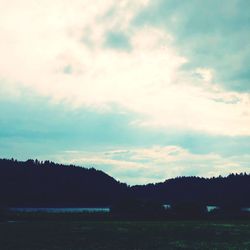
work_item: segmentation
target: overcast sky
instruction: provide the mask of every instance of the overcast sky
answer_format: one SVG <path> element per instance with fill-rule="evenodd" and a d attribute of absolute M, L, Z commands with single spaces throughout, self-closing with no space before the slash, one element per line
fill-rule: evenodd
<path fill-rule="evenodd" d="M 105 0 L 42 0 L 0 0 L 0 157 L 24 160 L 30 158 L 47 159 L 63 163 L 71 163 L 103 170 L 114 177 L 129 184 L 155 182 L 182 175 L 214 176 L 250 170 L 250 1 L 244 0 Z"/>

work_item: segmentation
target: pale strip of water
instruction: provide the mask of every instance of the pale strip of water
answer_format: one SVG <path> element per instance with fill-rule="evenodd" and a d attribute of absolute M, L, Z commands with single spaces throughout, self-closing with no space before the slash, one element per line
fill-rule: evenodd
<path fill-rule="evenodd" d="M 10 208 L 10 211 L 17 212 L 37 212 L 54 213 L 80 213 L 84 212 L 95 213 L 101 213 L 105 212 L 106 213 L 110 212 L 110 208 L 106 208 L 106 207 L 104 208 Z"/>
<path fill-rule="evenodd" d="M 84 212 L 95 213 L 108 213 L 110 212 L 110 208 L 106 207 L 99 207 L 91 208 L 87 207 L 89 208 L 10 208 L 10 211 L 17 212 L 37 212 L 56 213 L 80 213 Z M 207 211 L 210 212 L 214 210 L 220 208 L 217 206 L 207 206 Z M 163 205 L 165 209 L 167 209 L 171 208 L 171 206 L 167 204 L 166 204 L 164 205 Z M 250 208 L 243 208 L 240 210 L 250 212 Z"/>

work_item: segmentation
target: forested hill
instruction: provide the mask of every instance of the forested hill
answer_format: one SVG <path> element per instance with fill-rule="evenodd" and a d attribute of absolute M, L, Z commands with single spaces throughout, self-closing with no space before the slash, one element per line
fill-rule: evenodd
<path fill-rule="evenodd" d="M 236 206 L 246 207 L 250 207 L 250 175 L 245 174 L 231 174 L 226 177 L 201 178 L 199 177 L 179 177 L 172 179 L 167 180 L 162 183 L 143 185 L 132 186 L 131 190 L 135 196 L 144 199 L 167 202 L 169 204 L 173 204 L 181 202 L 196 202 L 208 205 L 226 206 L 230 205 L 231 207 Z"/>
<path fill-rule="evenodd" d="M 24 162 L 2 159 L 0 162 L 0 203 L 12 206 L 46 206 L 50 207 L 57 206 L 108 206 L 119 199 L 122 196 L 126 196 L 128 191 L 127 185 L 123 184 L 101 171 L 96 170 L 92 168 L 88 169 L 71 165 L 68 166 L 54 163 L 49 161 L 40 162 L 36 160 L 29 160 Z"/>
<path fill-rule="evenodd" d="M 231 204 L 250 207 L 250 175 L 244 174 L 232 174 L 227 177 L 208 178 L 192 177 L 180 177 L 168 180 L 162 183 L 143 185 L 139 185 L 130 187 L 123 183 L 118 182 L 113 178 L 101 171 L 96 170 L 92 168 L 88 169 L 71 165 L 66 165 L 56 164 L 50 161 L 40 162 L 36 160 L 30 160 L 23 162 L 12 160 L 0 159 L 0 205 L 32 207 L 37 206 L 51 207 L 56 206 L 74 207 L 79 206 L 109 206 L 124 199 L 133 198 L 142 200 L 155 201 L 165 204 L 172 204 L 180 202 L 196 202 L 203 203 L 207 205 L 218 205 Z"/>

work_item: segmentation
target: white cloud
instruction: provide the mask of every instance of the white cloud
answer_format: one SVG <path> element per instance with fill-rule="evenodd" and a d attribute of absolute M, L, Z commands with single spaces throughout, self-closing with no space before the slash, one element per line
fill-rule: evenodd
<path fill-rule="evenodd" d="M 225 175 L 230 173 L 249 172 L 249 164 L 250 156 L 246 155 L 226 157 L 214 153 L 204 154 L 196 154 L 192 153 L 186 149 L 178 146 L 155 146 L 148 148 L 129 148 L 114 150 L 111 149 L 103 152 L 91 152 L 71 151 L 63 152 L 54 157 L 58 161 L 65 163 L 79 164 L 85 166 L 93 166 L 106 172 L 112 176 L 124 182 L 131 184 L 141 184 L 164 181 L 166 179 L 178 176 L 185 176 L 196 175 L 205 177 L 209 177 L 221 175 Z"/>
<path fill-rule="evenodd" d="M 141 114 L 145 117 L 132 123 L 138 126 L 153 126 L 166 128 L 191 129 L 213 134 L 228 135 L 250 135 L 250 99 L 249 94 L 230 92 L 223 90 L 213 80 L 214 69 L 197 68 L 196 72 L 181 71 L 181 67 L 188 59 L 181 56 L 174 44 L 174 37 L 165 31 L 148 26 L 136 30 L 130 23 L 140 9 L 148 3 L 144 0 L 138 1 L 116 1 L 112 0 L 92 2 L 88 0 L 60 1 L 50 1 L 46 0 L 37 2 L 31 0 L 0 2 L 0 33 L 1 37 L 0 46 L 0 76 L 9 82 L 16 83 L 16 89 L 25 87 L 27 91 L 34 91 L 40 95 L 49 96 L 54 102 L 65 101 L 74 107 L 85 106 L 95 107 L 102 110 L 108 110 L 115 104 L 123 109 Z M 132 47 L 131 51 L 125 51 L 108 49 L 103 46 L 107 33 L 112 30 L 117 30 L 126 34 Z M 70 74 L 65 74 L 64 69 L 70 66 Z M 0 82 L 1 89 L 5 86 Z"/>
<path fill-rule="evenodd" d="M 211 69 L 203 68 L 197 68 L 195 71 L 196 74 L 201 77 L 202 81 L 203 79 L 205 83 L 206 82 L 210 83 L 213 79 L 213 73 Z"/>

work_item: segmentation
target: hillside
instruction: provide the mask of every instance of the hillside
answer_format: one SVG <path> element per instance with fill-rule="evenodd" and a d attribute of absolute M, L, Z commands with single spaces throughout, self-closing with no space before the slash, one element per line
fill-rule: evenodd
<path fill-rule="evenodd" d="M 11 206 L 95 206 L 109 206 L 109 205 L 122 197 L 127 195 L 128 191 L 126 184 L 120 183 L 113 178 L 101 171 L 93 169 L 88 169 L 71 165 L 62 165 L 47 161 L 43 162 L 29 160 L 24 162 L 2 159 L 0 162 L 0 191 L 1 203 Z"/>
<path fill-rule="evenodd" d="M 209 205 L 215 205 L 222 206 L 226 205 L 235 206 L 241 206 L 250 207 L 250 175 L 244 174 L 230 174 L 229 176 L 225 177 L 202 178 L 198 177 L 179 177 L 172 179 L 166 180 L 165 182 L 161 183 L 142 185 L 133 186 L 131 189 L 135 196 L 139 198 L 144 199 L 159 201 L 163 201 L 167 204 L 170 204 L 182 202 L 196 202 Z"/>
<path fill-rule="evenodd" d="M 172 204 L 180 202 L 196 202 L 208 205 L 230 205 L 250 207 L 250 175 L 244 174 L 232 174 L 226 177 L 209 178 L 191 177 L 179 177 L 167 180 L 161 183 L 134 186 L 130 187 L 123 183 L 118 182 L 113 178 L 101 171 L 96 170 L 93 168 L 89 169 L 72 165 L 66 165 L 56 164 L 50 161 L 40 162 L 36 160 L 30 160 L 23 162 L 14 160 L 0 159 L 0 204 L 11 206 L 25 206 L 29 207 L 38 206 L 48 207 L 59 206 L 69 207 L 88 206 L 110 206 L 116 202 L 130 198 L 149 201 L 156 201 L 165 204 Z"/>

